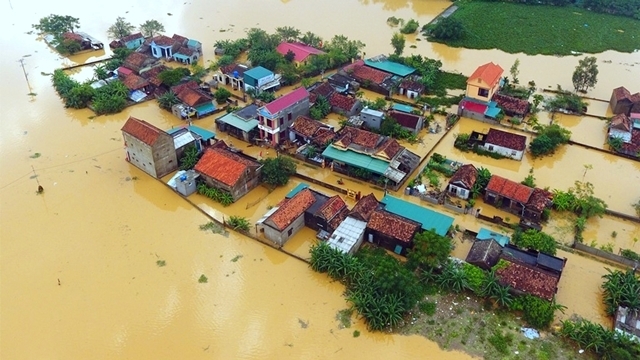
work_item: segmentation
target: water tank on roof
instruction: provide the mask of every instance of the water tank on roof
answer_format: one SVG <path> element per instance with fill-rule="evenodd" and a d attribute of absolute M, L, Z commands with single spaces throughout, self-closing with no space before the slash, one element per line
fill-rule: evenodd
<path fill-rule="evenodd" d="M 180 177 L 180 180 L 184 182 L 185 181 L 187 180 L 187 176 L 186 174 L 182 174 Z"/>
<path fill-rule="evenodd" d="M 238 77 L 239 79 L 239 74 L 237 70 L 236 69 L 233 73 L 233 77 L 237 79 Z"/>

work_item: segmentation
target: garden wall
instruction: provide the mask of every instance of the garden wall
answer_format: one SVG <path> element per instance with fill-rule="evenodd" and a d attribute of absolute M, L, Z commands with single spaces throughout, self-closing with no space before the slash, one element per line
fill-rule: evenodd
<path fill-rule="evenodd" d="M 615 254 L 576 242 L 573 246 L 576 249 L 590 254 L 613 262 L 629 267 L 633 268 L 639 265 L 638 262 L 628 259 L 619 255 Z"/>

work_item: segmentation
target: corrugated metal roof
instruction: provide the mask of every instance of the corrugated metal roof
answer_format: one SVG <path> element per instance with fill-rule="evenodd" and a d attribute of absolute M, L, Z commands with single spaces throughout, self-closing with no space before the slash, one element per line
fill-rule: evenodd
<path fill-rule="evenodd" d="M 336 229 L 327 241 L 328 245 L 333 248 L 341 251 L 345 253 L 350 253 L 358 241 L 363 236 L 367 223 L 348 216 Z"/>
<path fill-rule="evenodd" d="M 492 239 L 496 241 L 499 245 L 503 247 L 507 245 L 508 244 L 510 239 L 508 236 L 494 232 L 485 228 L 480 228 L 476 237 L 477 240 L 490 240 Z"/>
<path fill-rule="evenodd" d="M 393 109 L 399 111 L 408 113 L 412 113 L 415 109 L 412 107 L 408 105 L 394 103 L 392 106 Z"/>
<path fill-rule="evenodd" d="M 173 139 L 175 148 L 178 149 L 190 143 L 195 141 L 195 139 L 192 134 L 192 133 L 188 131 L 174 137 Z"/>
<path fill-rule="evenodd" d="M 249 132 L 258 126 L 259 122 L 255 119 L 246 120 L 238 116 L 234 113 L 230 113 L 217 119 L 229 125 L 239 129 L 245 132 Z"/>
<path fill-rule="evenodd" d="M 270 75 L 273 75 L 273 72 L 263 67 L 259 66 L 258 66 L 244 72 L 244 75 L 248 76 L 254 79 L 258 80 L 262 78 L 266 77 Z"/>
<path fill-rule="evenodd" d="M 421 206 L 393 197 L 389 195 L 385 195 L 381 201 L 385 206 L 385 210 L 391 213 L 413 220 L 422 224 L 422 230 L 434 230 L 438 235 L 445 236 L 453 222 L 454 219 L 451 217 Z"/>
<path fill-rule="evenodd" d="M 322 154 L 322 156 L 356 167 L 366 169 L 372 172 L 380 175 L 384 175 L 386 170 L 389 166 L 389 163 L 379 159 L 374 158 L 370 156 L 358 153 L 349 149 L 345 150 L 339 150 L 331 145 L 329 145 Z"/>
<path fill-rule="evenodd" d="M 411 74 L 417 70 L 413 68 L 399 63 L 386 60 L 380 61 L 364 60 L 365 65 L 383 71 L 396 75 L 403 77 L 407 76 Z"/>
<path fill-rule="evenodd" d="M 207 141 L 216 136 L 215 132 L 210 131 L 196 126 L 190 125 L 192 126 L 182 126 L 176 127 L 166 130 L 167 134 L 172 134 L 179 131 L 184 128 L 188 129 L 191 132 L 196 134 L 202 138 L 202 140 Z"/>
<path fill-rule="evenodd" d="M 288 199 L 296 195 L 300 191 L 309 187 L 309 185 L 305 183 L 300 183 L 290 191 L 290 192 L 284 197 Z"/>

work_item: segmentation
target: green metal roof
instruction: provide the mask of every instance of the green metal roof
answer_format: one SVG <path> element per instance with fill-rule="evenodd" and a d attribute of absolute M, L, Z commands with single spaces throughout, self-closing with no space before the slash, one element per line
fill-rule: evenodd
<path fill-rule="evenodd" d="M 174 57 L 179 59 L 186 60 L 190 59 L 191 58 L 183 54 L 179 53 L 174 53 L 173 55 Z"/>
<path fill-rule="evenodd" d="M 432 210 L 403 200 L 393 197 L 389 195 L 385 195 L 381 201 L 381 203 L 385 204 L 385 210 L 392 213 L 412 220 L 421 223 L 423 230 L 433 230 L 438 234 L 442 236 L 446 235 L 450 227 L 453 223 L 454 219 L 451 217 Z"/>
<path fill-rule="evenodd" d="M 389 163 L 379 159 L 350 150 L 338 150 L 332 145 L 327 147 L 325 151 L 322 154 L 323 156 L 337 161 L 342 162 L 354 167 L 366 169 L 372 172 L 380 175 L 384 175 L 385 171 L 389 167 Z"/>
<path fill-rule="evenodd" d="M 210 139 L 215 137 L 216 134 L 214 132 L 195 126 L 186 126 L 189 131 L 194 133 L 198 135 L 205 141 L 210 140 Z M 168 134 L 172 134 L 180 130 L 185 127 L 179 126 L 180 127 L 175 127 L 170 129 L 166 131 Z"/>
<path fill-rule="evenodd" d="M 266 77 L 270 75 L 273 75 L 273 72 L 263 67 L 259 66 L 258 66 L 244 72 L 244 76 L 245 75 L 257 80 Z"/>
<path fill-rule="evenodd" d="M 309 185 L 305 183 L 300 183 L 290 191 L 290 192 L 284 197 L 288 199 L 291 198 L 296 195 L 300 191 L 309 187 Z"/>
<path fill-rule="evenodd" d="M 412 107 L 408 105 L 395 103 L 392 105 L 392 109 L 399 111 L 408 113 L 412 113 L 412 111 L 417 110 Z"/>
<path fill-rule="evenodd" d="M 217 119 L 229 125 L 239 129 L 245 132 L 249 132 L 258 126 L 259 121 L 255 119 L 247 120 L 240 117 L 233 113 L 230 113 Z"/>
<path fill-rule="evenodd" d="M 511 239 L 507 236 L 502 234 L 496 233 L 485 228 L 480 228 L 477 234 L 476 239 L 479 240 L 489 240 L 493 239 L 494 240 L 503 247 L 507 245 Z"/>
<path fill-rule="evenodd" d="M 396 75 L 403 77 L 410 75 L 416 71 L 414 68 L 398 63 L 386 60 L 382 61 L 378 61 L 364 60 L 365 65 L 383 71 Z"/>
<path fill-rule="evenodd" d="M 199 41 L 193 39 L 189 39 L 187 43 L 187 46 L 196 47 L 200 45 L 201 45 Z"/>

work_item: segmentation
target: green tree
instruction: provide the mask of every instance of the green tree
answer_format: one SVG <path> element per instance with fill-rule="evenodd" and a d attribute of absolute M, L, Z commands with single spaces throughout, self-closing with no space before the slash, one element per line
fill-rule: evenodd
<path fill-rule="evenodd" d="M 117 17 L 116 22 L 108 28 L 107 33 L 110 39 L 120 39 L 129 35 L 135 30 L 135 26 L 130 23 L 126 21 L 124 17 Z"/>
<path fill-rule="evenodd" d="M 180 160 L 180 170 L 189 170 L 194 168 L 200 157 L 198 150 L 195 145 L 191 144 L 193 145 L 188 145 L 185 149 L 183 156 Z"/>
<path fill-rule="evenodd" d="M 170 87 L 178 84 L 185 77 L 190 75 L 190 70 L 183 68 L 177 68 L 171 69 L 164 70 L 158 74 L 158 79 L 164 84 Z"/>
<path fill-rule="evenodd" d="M 312 47 L 318 48 L 322 48 L 322 38 L 319 36 L 309 31 L 308 31 L 300 37 L 300 41 L 305 44 Z"/>
<path fill-rule="evenodd" d="M 57 41 L 57 45 L 55 47 L 56 51 L 63 55 L 72 55 L 82 50 L 79 42 L 73 40 L 69 40 L 60 38 L 57 38 L 56 43 Z"/>
<path fill-rule="evenodd" d="M 273 186 L 282 186 L 288 183 L 289 177 L 296 173 L 296 165 L 290 157 L 282 156 L 278 156 L 275 158 L 269 158 L 262 160 L 262 171 L 261 173 L 262 181 L 267 184 Z"/>
<path fill-rule="evenodd" d="M 407 256 L 409 263 L 414 267 L 418 267 L 426 269 L 436 268 L 448 261 L 448 258 L 453 247 L 451 239 L 445 236 L 441 236 L 433 231 L 424 231 L 414 236 L 414 244 L 413 248 L 409 250 Z"/>
<path fill-rule="evenodd" d="M 578 62 L 580 63 L 576 67 L 572 77 L 573 84 L 576 91 L 585 92 L 590 88 L 593 88 L 597 82 L 597 76 L 599 72 L 598 69 L 597 58 L 592 56 L 590 57 L 586 57 Z"/>
<path fill-rule="evenodd" d="M 88 103 L 92 100 L 95 95 L 95 90 L 88 84 L 87 83 L 73 87 L 65 99 L 65 107 L 79 109 L 87 107 Z"/>
<path fill-rule="evenodd" d="M 113 50 L 113 54 L 112 59 L 117 59 L 123 61 L 132 53 L 134 52 L 133 50 L 126 48 L 122 47 L 124 48 L 118 48 Z"/>
<path fill-rule="evenodd" d="M 181 103 L 181 102 L 176 95 L 176 94 L 171 91 L 168 91 L 158 97 L 157 100 L 160 107 L 167 110 L 171 110 L 172 106 Z"/>
<path fill-rule="evenodd" d="M 226 89 L 222 87 L 219 87 L 214 94 L 214 99 L 215 97 L 217 104 L 222 104 L 226 102 L 228 98 L 232 95 L 232 93 Z"/>
<path fill-rule="evenodd" d="M 623 139 L 619 137 L 618 137 L 613 136 L 609 137 L 607 142 L 610 147 L 615 151 L 618 151 L 623 147 L 624 143 Z"/>
<path fill-rule="evenodd" d="M 61 36 L 64 32 L 74 32 L 75 29 L 79 28 L 79 19 L 71 16 L 65 16 L 52 14 L 46 17 L 41 18 L 37 24 L 33 24 L 32 27 L 40 33 L 43 34 L 49 34 L 53 35 L 57 37 Z"/>
<path fill-rule="evenodd" d="M 284 59 L 288 62 L 290 63 L 294 61 L 295 57 L 295 53 L 291 50 L 290 50 L 284 55 Z"/>
<path fill-rule="evenodd" d="M 104 65 L 99 65 L 101 66 L 97 66 L 94 70 L 94 73 L 95 77 L 99 80 L 103 80 L 108 78 L 109 76 L 109 72 Z"/>
<path fill-rule="evenodd" d="M 402 54 L 405 47 L 405 43 L 406 41 L 404 35 L 400 33 L 397 32 L 392 35 L 391 42 L 391 44 L 394 50 L 394 54 L 399 56 Z"/>
<path fill-rule="evenodd" d="M 438 40 L 449 41 L 455 41 L 464 38 L 466 32 L 463 23 L 459 20 L 451 16 L 449 17 L 439 19 L 437 23 L 429 30 L 429 34 L 434 38 Z"/>
<path fill-rule="evenodd" d="M 552 255 L 556 255 L 557 243 L 553 237 L 543 232 L 533 229 L 529 229 L 524 232 L 516 231 L 511 238 L 511 242 L 517 246 L 524 249 L 531 249 Z"/>
<path fill-rule="evenodd" d="M 343 35 L 335 35 L 325 47 L 331 57 L 333 66 L 336 66 L 347 62 L 357 57 L 365 46 L 363 42 L 356 40 L 351 40 L 347 37 Z"/>
<path fill-rule="evenodd" d="M 415 33 L 418 30 L 419 26 L 419 22 L 413 19 L 410 19 L 410 20 L 406 22 L 402 28 L 401 27 L 400 32 L 403 34 L 411 34 Z"/>
<path fill-rule="evenodd" d="M 299 36 L 300 36 L 300 30 L 297 29 L 293 27 L 287 26 L 283 27 L 280 27 L 276 28 L 276 33 L 280 38 L 282 42 L 293 42 L 297 41 Z"/>
<path fill-rule="evenodd" d="M 316 101 L 310 110 L 310 117 L 315 120 L 320 120 L 326 117 L 331 111 L 331 106 L 328 100 L 324 96 L 318 95 Z"/>
<path fill-rule="evenodd" d="M 151 19 L 153 20 L 148 20 L 141 24 L 139 28 L 140 32 L 142 33 L 144 37 L 152 37 L 157 34 L 165 31 L 165 28 L 163 24 L 156 20 Z"/>
<path fill-rule="evenodd" d="M 519 67 L 520 63 L 519 59 L 516 59 L 510 69 L 511 78 L 513 83 L 515 84 L 519 84 L 519 78 L 518 80 L 519 71 Z"/>

